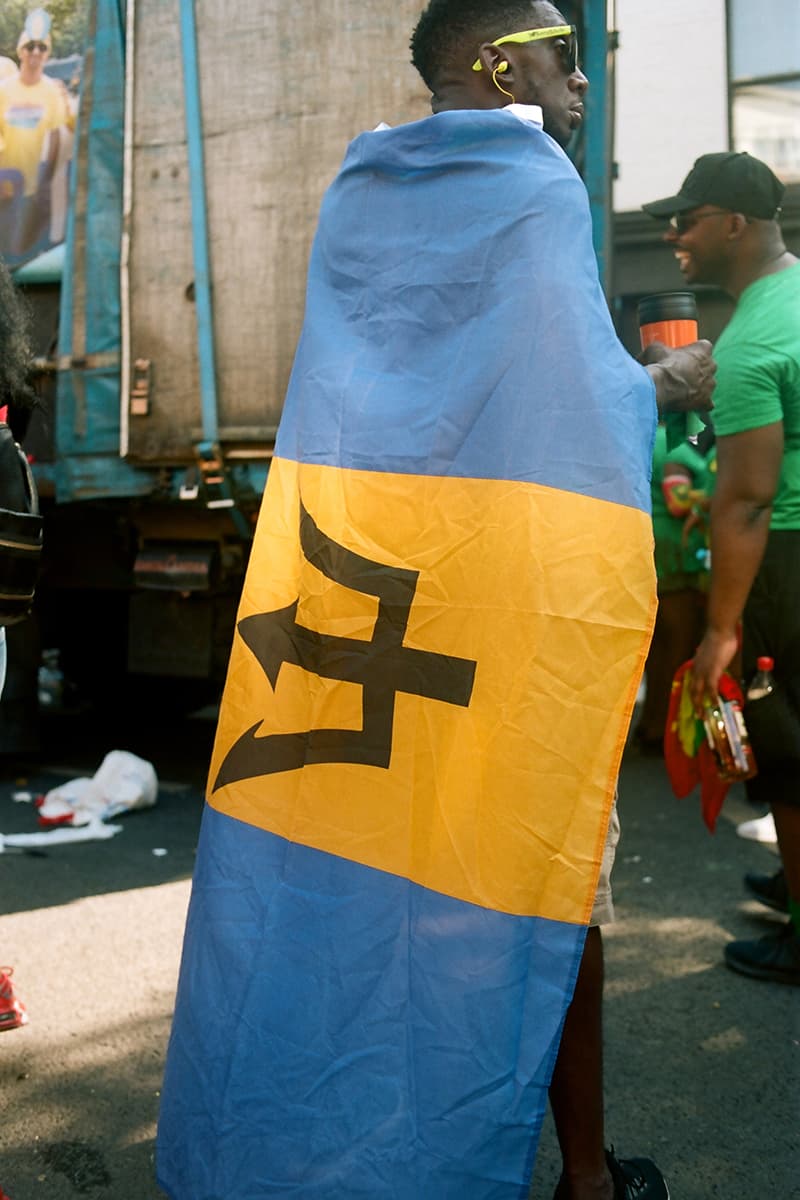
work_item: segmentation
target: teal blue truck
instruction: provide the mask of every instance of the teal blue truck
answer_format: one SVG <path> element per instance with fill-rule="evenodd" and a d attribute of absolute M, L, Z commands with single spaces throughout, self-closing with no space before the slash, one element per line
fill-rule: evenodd
<path fill-rule="evenodd" d="M 32 633 L 14 635 L 56 658 L 74 694 L 101 702 L 111 693 L 196 707 L 213 698 L 223 681 L 238 597 L 303 312 L 306 265 L 321 198 L 351 138 L 366 128 L 421 118 L 429 112 L 427 93 L 408 61 L 408 38 L 421 7 L 420 0 L 340 0 L 335 5 L 209 0 L 93 0 L 82 74 L 65 244 L 17 273 L 34 307 L 46 420 L 37 419 L 29 436 L 45 514 L 45 559 Z M 576 160 L 589 189 L 601 268 L 607 260 L 610 60 L 605 0 L 561 5 L 579 29 L 582 62 L 592 81 Z"/>

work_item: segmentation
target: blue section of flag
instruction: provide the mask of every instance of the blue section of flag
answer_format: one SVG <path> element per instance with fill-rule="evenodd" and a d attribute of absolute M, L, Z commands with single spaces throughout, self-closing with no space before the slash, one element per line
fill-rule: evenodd
<path fill-rule="evenodd" d="M 618 342 L 598 279 L 586 190 L 569 159 L 547 133 L 506 110 L 446 112 L 399 128 L 363 134 L 351 144 L 341 171 L 326 195 L 310 266 L 306 315 L 276 452 L 296 461 L 411 474 L 526 480 L 649 510 L 649 470 L 656 419 L 653 382 Z"/>
<path fill-rule="evenodd" d="M 158 1179 L 174 1200 L 261 1200 L 290 1197 L 306 1200 L 521 1200 L 526 1194 L 567 998 L 572 992 L 585 932 L 580 926 L 496 913 L 427 890 L 400 878 L 286 841 L 205 808 L 173 1030 L 159 1124 Z"/>

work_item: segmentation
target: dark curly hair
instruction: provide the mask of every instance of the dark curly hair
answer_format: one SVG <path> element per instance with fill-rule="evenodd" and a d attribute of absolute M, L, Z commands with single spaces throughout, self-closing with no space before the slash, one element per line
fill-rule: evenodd
<path fill-rule="evenodd" d="M 537 0 L 431 0 L 420 17 L 411 39 L 411 61 L 430 90 L 434 92 L 441 69 L 474 60 L 479 45 L 505 33 L 532 27 L 533 9 Z"/>
<path fill-rule="evenodd" d="M 36 404 L 36 397 L 29 381 L 32 353 L 29 331 L 29 316 L 27 304 L 15 288 L 10 274 L 5 264 L 0 258 L 0 406 L 9 405 L 17 409 L 30 409 Z"/>

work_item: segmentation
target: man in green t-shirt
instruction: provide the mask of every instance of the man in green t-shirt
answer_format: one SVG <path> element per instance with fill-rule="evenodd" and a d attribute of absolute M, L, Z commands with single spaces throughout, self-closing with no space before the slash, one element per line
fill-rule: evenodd
<path fill-rule="evenodd" d="M 725 961 L 732 968 L 750 976 L 800 985 L 800 262 L 786 249 L 777 220 L 784 187 L 765 163 L 745 153 L 723 152 L 701 156 L 675 196 L 643 206 L 651 216 L 671 219 L 665 240 L 672 246 L 686 283 L 716 284 L 736 298 L 735 312 L 713 351 L 718 367 L 714 420 L 717 437 L 717 481 L 711 509 L 711 574 L 707 629 L 695 656 L 693 694 L 698 709 L 705 696 L 715 697 L 720 676 L 736 652 L 739 620 L 743 627 L 742 662 L 744 680 L 752 679 L 760 655 L 774 659 L 774 690 L 769 696 L 747 704 L 745 712 L 759 774 L 746 784 L 750 799 L 772 807 L 784 871 L 776 877 L 747 876 L 748 888 L 770 905 L 788 909 L 791 918 L 778 935 L 728 944 Z"/>

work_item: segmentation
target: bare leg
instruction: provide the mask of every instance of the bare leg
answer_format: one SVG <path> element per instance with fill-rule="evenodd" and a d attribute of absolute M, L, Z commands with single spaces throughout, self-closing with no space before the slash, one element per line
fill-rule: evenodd
<path fill-rule="evenodd" d="M 789 894 L 793 900 L 800 902 L 800 808 L 777 803 L 772 806 L 778 844 L 785 872 Z"/>
<path fill-rule="evenodd" d="M 638 737 L 646 743 L 658 743 L 663 739 L 673 677 L 679 666 L 693 655 L 703 632 L 705 598 L 699 590 L 689 588 L 660 594 L 655 628 L 645 668 L 646 694 L 637 730 Z"/>
<path fill-rule="evenodd" d="M 567 1200 L 613 1200 L 613 1185 L 606 1165 L 604 1149 L 604 1110 L 602 1056 L 602 1027 L 603 949 L 600 927 L 589 927 L 574 994 L 566 1019 L 549 1095 L 563 1161 L 563 1175 L 559 1196 Z"/>

